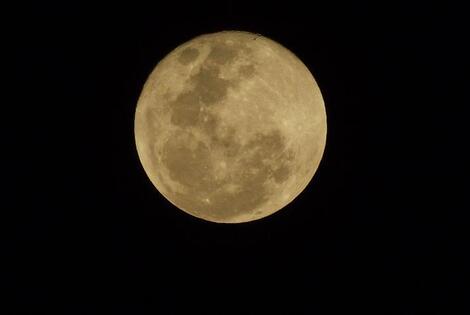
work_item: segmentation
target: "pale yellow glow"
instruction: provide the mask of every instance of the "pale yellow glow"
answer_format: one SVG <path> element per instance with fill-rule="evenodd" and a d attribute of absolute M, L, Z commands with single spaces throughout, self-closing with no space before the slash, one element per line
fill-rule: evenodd
<path fill-rule="evenodd" d="M 138 102 L 135 118 L 135 139 L 140 160 L 148 176 L 157 189 L 174 205 L 192 215 L 209 221 L 225 223 L 236 223 L 256 220 L 274 213 L 288 204 L 304 190 L 318 168 L 324 150 L 326 138 L 326 113 L 320 90 L 309 70 L 294 54 L 279 44 L 265 37 L 251 33 L 230 31 L 204 35 L 182 44 L 165 57 L 156 67 L 146 82 Z"/>

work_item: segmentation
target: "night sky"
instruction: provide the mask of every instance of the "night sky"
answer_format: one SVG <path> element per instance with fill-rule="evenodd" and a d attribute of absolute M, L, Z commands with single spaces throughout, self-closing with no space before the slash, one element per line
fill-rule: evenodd
<path fill-rule="evenodd" d="M 14 72 L 7 91 L 14 94 L 2 110 L 5 163 L 2 218 L 1 260 L 7 263 L 0 271 L 0 287 L 7 289 L 0 305 L 1 314 L 52 312 L 67 314 L 121 313 L 184 314 L 327 314 L 371 311 L 375 314 L 457 314 L 469 308 L 469 286 L 463 275 L 469 265 L 464 231 L 468 228 L 468 207 L 464 207 L 464 193 L 468 193 L 468 179 L 461 166 L 468 140 L 464 135 L 465 106 L 462 80 L 469 57 L 464 51 L 468 35 L 461 9 L 427 4 L 362 5 L 352 2 L 348 6 L 313 2 L 310 6 L 292 3 L 221 1 L 209 5 L 196 2 L 146 5 L 84 5 L 74 0 L 57 3 L 17 6 L 6 22 L 8 65 Z M 324 96 L 328 122 L 327 144 L 321 164 L 311 184 L 288 207 L 262 220 L 236 225 L 213 224 L 190 216 L 171 205 L 151 184 L 139 161 L 134 141 L 134 112 L 142 86 L 158 61 L 180 44 L 197 35 L 224 30 L 242 30 L 258 33 L 277 41 L 295 53 L 312 72 Z"/>

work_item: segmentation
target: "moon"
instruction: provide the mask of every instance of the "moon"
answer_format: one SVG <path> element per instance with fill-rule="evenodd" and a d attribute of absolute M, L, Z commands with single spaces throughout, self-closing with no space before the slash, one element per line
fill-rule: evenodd
<path fill-rule="evenodd" d="M 158 191 L 176 207 L 191 215 L 209 221 L 221 223 L 238 223 L 252 221 L 271 215 L 286 206 L 304 190 L 313 177 L 320 163 L 326 143 L 326 114 L 324 102 L 318 85 L 307 67 L 289 50 L 276 42 L 258 34 L 236 31 L 226 31 L 199 36 L 179 46 L 160 61 L 147 79 L 137 103 L 135 115 L 135 138 L 138 156 L 147 175 Z"/>

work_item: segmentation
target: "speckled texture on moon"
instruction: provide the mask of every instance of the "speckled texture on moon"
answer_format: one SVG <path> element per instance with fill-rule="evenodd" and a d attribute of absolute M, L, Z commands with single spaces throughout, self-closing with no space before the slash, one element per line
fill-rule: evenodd
<path fill-rule="evenodd" d="M 148 176 L 157 189 L 173 204 L 184 211 L 197 217 L 214 222 L 235 223 L 255 220 L 269 215 L 281 209 L 298 196 L 311 180 L 320 162 L 324 150 L 326 138 L 326 113 L 321 93 L 312 75 L 303 63 L 287 49 L 275 42 L 262 36 L 245 32 L 231 31 L 200 36 L 176 48 L 159 63 L 146 82 L 138 102 L 135 119 L 135 137 L 139 157 Z"/>

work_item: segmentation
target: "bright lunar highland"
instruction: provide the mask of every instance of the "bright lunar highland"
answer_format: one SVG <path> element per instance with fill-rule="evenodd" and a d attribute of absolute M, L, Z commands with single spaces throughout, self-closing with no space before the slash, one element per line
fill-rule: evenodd
<path fill-rule="evenodd" d="M 146 82 L 138 101 L 135 117 L 135 137 L 138 155 L 146 173 L 158 191 L 174 205 L 189 214 L 212 222 L 237 223 L 255 220 L 265 217 L 286 206 L 304 190 L 316 172 L 324 151 L 326 139 L 326 114 L 323 99 L 317 83 L 305 65 L 290 51 L 274 41 L 259 35 L 246 32 L 227 31 L 199 36 L 179 46 L 158 63 Z"/>

